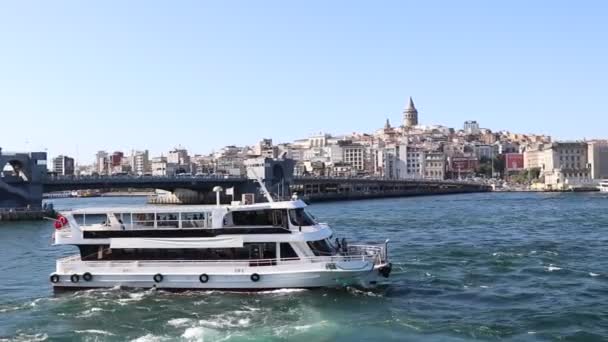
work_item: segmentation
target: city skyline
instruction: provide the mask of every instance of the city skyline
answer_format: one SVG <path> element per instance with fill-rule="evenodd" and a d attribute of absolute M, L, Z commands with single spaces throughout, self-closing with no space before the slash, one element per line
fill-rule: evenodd
<path fill-rule="evenodd" d="M 439 124 L 460 129 L 465 120 L 476 120 L 484 127 L 515 132 L 546 134 L 558 139 L 606 138 L 601 122 L 604 117 L 607 46 L 600 44 L 608 28 L 603 19 L 607 6 L 600 2 L 587 2 L 574 8 L 565 2 L 512 2 L 508 4 L 456 3 L 410 4 L 390 1 L 380 6 L 362 2 L 310 2 L 300 5 L 279 2 L 218 4 L 186 2 L 178 6 L 144 2 L 108 2 L 92 4 L 38 2 L 5 4 L 0 12 L 0 35 L 5 43 L 0 54 L 0 114 L 4 122 L 14 125 L 29 125 L 28 130 L 6 129 L 1 146 L 7 150 L 47 150 L 52 157 L 63 153 L 89 163 L 98 149 L 126 151 L 148 149 L 154 156 L 177 145 L 205 154 L 229 144 L 249 145 L 266 136 L 283 143 L 320 131 L 333 133 L 370 132 L 382 127 L 387 117 L 393 125 L 400 122 L 409 96 L 413 96 L 423 125 Z"/>

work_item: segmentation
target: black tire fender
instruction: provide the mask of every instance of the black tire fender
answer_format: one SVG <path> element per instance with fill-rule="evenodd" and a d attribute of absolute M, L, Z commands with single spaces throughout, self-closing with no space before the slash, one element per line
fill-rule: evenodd
<path fill-rule="evenodd" d="M 207 283 L 209 280 L 209 276 L 206 274 L 201 274 L 199 277 L 199 281 L 202 283 Z"/>
<path fill-rule="evenodd" d="M 153 276 L 153 279 L 155 283 L 159 283 L 163 281 L 164 278 L 162 274 L 158 273 Z"/>
<path fill-rule="evenodd" d="M 80 276 L 78 274 L 74 274 L 70 276 L 70 279 L 72 283 L 78 283 L 80 279 Z"/>

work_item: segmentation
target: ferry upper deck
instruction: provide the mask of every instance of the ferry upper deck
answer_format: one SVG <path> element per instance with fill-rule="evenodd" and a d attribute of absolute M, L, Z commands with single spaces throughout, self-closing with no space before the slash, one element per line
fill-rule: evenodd
<path fill-rule="evenodd" d="M 318 223 L 304 210 L 306 203 L 299 201 L 292 201 L 261 203 L 249 205 L 207 205 L 185 206 L 147 206 L 96 208 L 79 209 L 61 212 L 67 219 L 69 229 L 62 229 L 56 233 L 57 243 L 73 243 L 82 239 L 130 238 L 143 237 L 172 237 L 176 238 L 199 237 L 215 237 L 221 235 L 279 234 L 310 233 L 328 229 L 327 225 Z"/>

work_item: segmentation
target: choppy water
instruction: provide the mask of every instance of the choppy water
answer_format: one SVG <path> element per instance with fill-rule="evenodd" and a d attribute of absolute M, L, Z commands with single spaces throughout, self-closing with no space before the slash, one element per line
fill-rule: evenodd
<path fill-rule="evenodd" d="M 608 196 L 600 194 L 512 194 L 499 193 L 394 199 L 316 204 L 309 208 L 319 220 L 330 223 L 339 234 L 355 240 L 377 242 L 391 238 L 391 258 L 396 267 L 390 286 L 371 292 L 356 290 L 284 290 L 256 293 L 201 292 L 169 293 L 158 291 L 129 291 L 118 289 L 92 290 L 53 296 L 48 283 L 48 274 L 54 270 L 54 261 L 59 255 L 74 253 L 74 249 L 49 246 L 52 224 L 41 222 L 0 225 L 0 340 L 163 341 L 167 340 L 204 341 L 382 341 L 545 340 L 591 341 L 608 340 Z M 53 200 L 57 208 L 144 202 L 137 198 L 98 198 L 77 200 Z"/>

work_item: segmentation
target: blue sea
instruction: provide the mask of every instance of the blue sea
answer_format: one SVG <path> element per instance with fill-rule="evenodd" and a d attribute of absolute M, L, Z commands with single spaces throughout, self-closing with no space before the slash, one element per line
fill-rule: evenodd
<path fill-rule="evenodd" d="M 538 341 L 608 341 L 608 195 L 599 193 L 485 193 L 312 204 L 308 209 L 320 221 L 329 223 L 337 233 L 353 242 L 380 242 L 390 238 L 390 254 L 394 267 L 389 284 L 373 291 L 352 288 L 317 290 L 292 289 L 252 293 L 237 293 L 216 291 L 171 293 L 150 290 L 100 289 L 53 295 L 48 279 L 58 257 L 77 252 L 73 246 L 51 246 L 52 222 L 0 223 L 0 341 L 373 341 L 467 341 L 471 340 Z M 145 198 L 118 198 L 52 199 L 56 208 L 145 204 Z"/>

